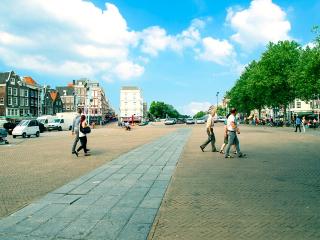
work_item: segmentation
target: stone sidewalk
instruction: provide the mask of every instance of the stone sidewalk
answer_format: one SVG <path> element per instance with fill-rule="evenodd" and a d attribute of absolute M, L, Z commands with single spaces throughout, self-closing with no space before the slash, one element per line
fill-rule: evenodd
<path fill-rule="evenodd" d="M 190 129 L 181 129 L 173 133 L 160 138 L 148 144 L 139 147 L 125 154 L 110 162 L 48 194 L 40 200 L 35 202 L 7 217 L 0 220 L 0 240 L 26 239 L 30 240 L 51 239 L 105 239 L 146 239 L 159 208 L 168 185 L 184 146 L 190 134 Z"/>

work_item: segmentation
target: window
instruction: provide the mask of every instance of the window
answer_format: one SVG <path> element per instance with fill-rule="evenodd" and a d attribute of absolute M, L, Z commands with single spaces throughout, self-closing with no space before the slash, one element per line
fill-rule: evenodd
<path fill-rule="evenodd" d="M 10 78 L 10 83 L 14 85 L 15 83 L 15 78 Z"/>
<path fill-rule="evenodd" d="M 8 87 L 8 95 L 12 95 L 12 87 Z"/>
<path fill-rule="evenodd" d="M 1 97 L 0 100 L 0 104 L 3 105 L 4 103 L 4 97 Z"/>
<path fill-rule="evenodd" d="M 25 93 L 25 97 L 28 97 L 28 90 L 25 90 L 24 93 Z"/>
<path fill-rule="evenodd" d="M 18 105 L 18 98 L 17 97 L 13 97 L 13 105 Z"/>
<path fill-rule="evenodd" d="M 20 96 L 22 96 L 23 98 L 24 94 L 24 89 L 20 89 Z"/>
<path fill-rule="evenodd" d="M 17 96 L 18 93 L 17 88 L 13 88 L 13 95 L 16 96 Z"/>
<path fill-rule="evenodd" d="M 20 97 L 20 106 L 24 106 L 24 98 Z"/>
<path fill-rule="evenodd" d="M 25 100 L 24 103 L 25 101 L 25 106 L 26 106 L 30 105 L 28 103 L 28 99 L 27 98 L 23 99 Z"/>
<path fill-rule="evenodd" d="M 301 102 L 297 102 L 297 108 L 301 108 Z"/>
<path fill-rule="evenodd" d="M 12 97 L 8 97 L 8 105 L 12 105 Z"/>

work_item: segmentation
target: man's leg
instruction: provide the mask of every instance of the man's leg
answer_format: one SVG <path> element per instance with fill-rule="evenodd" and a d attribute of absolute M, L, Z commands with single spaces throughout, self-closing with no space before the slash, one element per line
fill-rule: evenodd
<path fill-rule="evenodd" d="M 76 137 L 75 137 L 72 149 L 72 153 L 76 152 L 76 146 L 79 140 L 79 131 L 76 132 Z"/>
<path fill-rule="evenodd" d="M 208 138 L 202 145 L 200 145 L 201 150 L 203 151 L 203 150 L 211 141 L 211 133 L 208 131 L 207 130 Z"/>
<path fill-rule="evenodd" d="M 298 125 L 299 131 L 300 133 L 301 131 L 301 125 Z"/>
<path fill-rule="evenodd" d="M 232 145 L 234 144 L 235 132 L 229 132 L 228 137 L 228 143 L 225 153 L 225 157 L 228 157 L 229 155 L 230 150 L 231 146 Z"/>
<path fill-rule="evenodd" d="M 212 148 L 212 152 L 216 152 L 217 150 L 215 144 L 215 140 L 216 142 L 215 138 L 215 134 L 213 132 L 211 135 L 211 142 Z"/>

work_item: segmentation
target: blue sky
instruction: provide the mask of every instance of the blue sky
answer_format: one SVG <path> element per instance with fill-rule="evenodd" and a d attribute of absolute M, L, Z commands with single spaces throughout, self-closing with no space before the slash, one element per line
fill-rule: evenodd
<path fill-rule="evenodd" d="M 55 86 L 65 85 L 75 79 L 86 77 L 101 82 L 112 105 L 117 112 L 119 105 L 119 91 L 121 86 L 133 85 L 142 88 L 145 100 L 149 103 L 154 100 L 163 101 L 173 105 L 182 113 L 193 114 L 201 110 L 206 110 L 210 104 L 216 104 L 216 92 L 220 91 L 219 102 L 227 90 L 231 88 L 246 64 L 260 56 L 268 42 L 290 39 L 296 40 L 303 46 L 312 42 L 315 36 L 311 33 L 311 27 L 320 23 L 320 1 L 314 0 L 244 0 L 240 1 L 228 0 L 169 0 L 154 1 L 146 0 L 67 0 L 34 0 L 30 1 L 14 0 L 1 0 L 0 5 L 0 71 L 13 70 L 23 76 L 30 76 L 40 83 Z"/>

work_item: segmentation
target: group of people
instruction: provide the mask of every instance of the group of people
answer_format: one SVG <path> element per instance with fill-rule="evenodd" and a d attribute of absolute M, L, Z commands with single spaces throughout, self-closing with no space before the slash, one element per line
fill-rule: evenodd
<path fill-rule="evenodd" d="M 89 154 L 90 149 L 87 148 L 87 134 L 88 134 L 84 129 L 89 127 L 86 121 L 86 116 L 84 115 L 82 115 L 82 110 L 80 109 L 78 109 L 77 113 L 78 113 L 76 117 L 74 118 L 72 128 L 72 135 L 75 135 L 74 144 L 73 142 L 72 150 L 72 154 L 74 154 L 78 157 L 79 152 L 82 150 L 84 151 L 84 156 L 90 156 L 90 152 Z M 76 149 L 78 141 L 80 140 L 81 145 Z"/>
<path fill-rule="evenodd" d="M 239 158 L 246 157 L 246 154 L 245 154 L 240 151 L 240 147 L 239 140 L 237 136 L 240 132 L 236 119 L 237 110 L 234 108 L 232 108 L 230 113 L 227 117 L 227 119 L 225 123 L 224 132 L 224 142 L 219 151 L 222 154 L 224 154 L 225 158 L 234 158 L 232 157 L 234 156 L 230 155 L 231 146 L 234 145 L 235 149 L 234 153 L 235 153 Z M 203 152 L 205 148 L 211 141 L 212 151 L 213 152 L 218 152 L 218 151 L 215 145 L 216 139 L 215 140 L 215 135 L 213 130 L 214 122 L 214 117 L 216 113 L 216 111 L 214 107 L 213 106 L 208 109 L 209 115 L 207 120 L 206 129 L 208 137 L 208 138 L 200 147 L 200 148 Z M 224 152 L 225 147 L 226 147 L 226 151 Z"/>
<path fill-rule="evenodd" d="M 317 126 L 317 121 L 314 117 L 313 121 L 309 120 L 308 122 L 303 115 L 302 120 L 298 115 L 295 119 L 295 132 L 297 132 L 298 128 L 300 133 L 301 131 L 301 125 L 304 133 L 305 132 L 305 128 L 307 127 L 311 127 L 312 126 L 315 130 Z"/>

